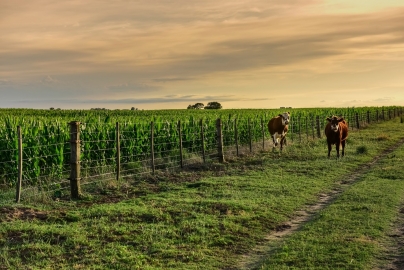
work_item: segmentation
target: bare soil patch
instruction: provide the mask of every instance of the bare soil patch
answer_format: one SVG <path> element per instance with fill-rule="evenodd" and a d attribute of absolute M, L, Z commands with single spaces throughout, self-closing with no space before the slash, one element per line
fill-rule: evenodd
<path fill-rule="evenodd" d="M 389 242 L 393 243 L 393 245 L 389 245 L 386 254 L 388 254 L 384 260 L 386 260 L 390 263 L 378 269 L 395 270 L 400 270 L 404 269 L 404 205 L 401 209 L 395 225 L 388 237 Z"/>
<path fill-rule="evenodd" d="M 3 208 L 0 208 L 0 222 L 7 222 L 18 219 L 25 220 L 34 220 L 32 219 L 47 220 L 48 218 L 48 213 L 44 211 L 41 211 L 29 208 L 6 207 L 1 207 Z"/>

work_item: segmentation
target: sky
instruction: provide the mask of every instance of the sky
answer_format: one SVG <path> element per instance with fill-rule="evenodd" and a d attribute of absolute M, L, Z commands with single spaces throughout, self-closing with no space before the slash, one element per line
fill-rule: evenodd
<path fill-rule="evenodd" d="M 225 109 L 236 108 L 323 107 L 404 106 L 404 1 L 400 0 L 211 0 L 103 0 L 69 1 L 47 0 L 0 0 L 0 108 L 77 109 L 103 108 L 112 109 L 186 109 L 189 104 L 219 102 Z"/>

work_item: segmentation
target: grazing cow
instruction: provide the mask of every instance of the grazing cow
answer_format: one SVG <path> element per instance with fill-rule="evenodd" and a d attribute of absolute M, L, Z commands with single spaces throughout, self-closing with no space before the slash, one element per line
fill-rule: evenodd
<path fill-rule="evenodd" d="M 330 118 L 327 118 L 328 122 L 325 128 L 325 134 L 327 138 L 328 148 L 328 157 L 330 157 L 330 153 L 332 148 L 332 144 L 336 144 L 337 158 L 339 158 L 339 150 L 341 145 L 342 147 L 342 156 L 344 156 L 344 151 L 346 140 L 348 136 L 348 127 L 344 119 L 334 116 Z"/>
<path fill-rule="evenodd" d="M 284 113 L 279 115 L 271 119 L 268 123 L 268 127 L 269 133 L 270 133 L 273 140 L 274 147 L 273 149 L 276 147 L 280 138 L 280 150 L 284 149 L 283 148 L 283 146 L 284 142 L 286 146 L 286 135 L 288 130 L 288 126 L 290 119 L 290 115 L 289 111 Z"/>

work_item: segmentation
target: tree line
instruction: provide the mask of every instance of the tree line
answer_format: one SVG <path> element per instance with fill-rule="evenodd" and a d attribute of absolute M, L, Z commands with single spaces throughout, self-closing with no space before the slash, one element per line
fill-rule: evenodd
<path fill-rule="evenodd" d="M 218 102 L 209 102 L 206 106 L 202 103 L 197 103 L 193 105 L 188 105 L 187 109 L 222 109 L 222 105 Z"/>

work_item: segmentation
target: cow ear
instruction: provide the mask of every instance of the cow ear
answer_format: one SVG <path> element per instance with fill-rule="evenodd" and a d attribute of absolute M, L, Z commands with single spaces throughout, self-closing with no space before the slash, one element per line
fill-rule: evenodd
<path fill-rule="evenodd" d="M 340 122 L 344 121 L 344 117 L 343 119 L 342 117 L 337 121 Z"/>
<path fill-rule="evenodd" d="M 328 117 L 325 119 L 330 122 L 331 122 L 331 119 Z"/>
<path fill-rule="evenodd" d="M 283 117 L 283 115 L 281 114 L 277 115 L 280 117 Z"/>
<path fill-rule="evenodd" d="M 287 112 L 288 115 L 290 115 L 290 112 Z"/>

